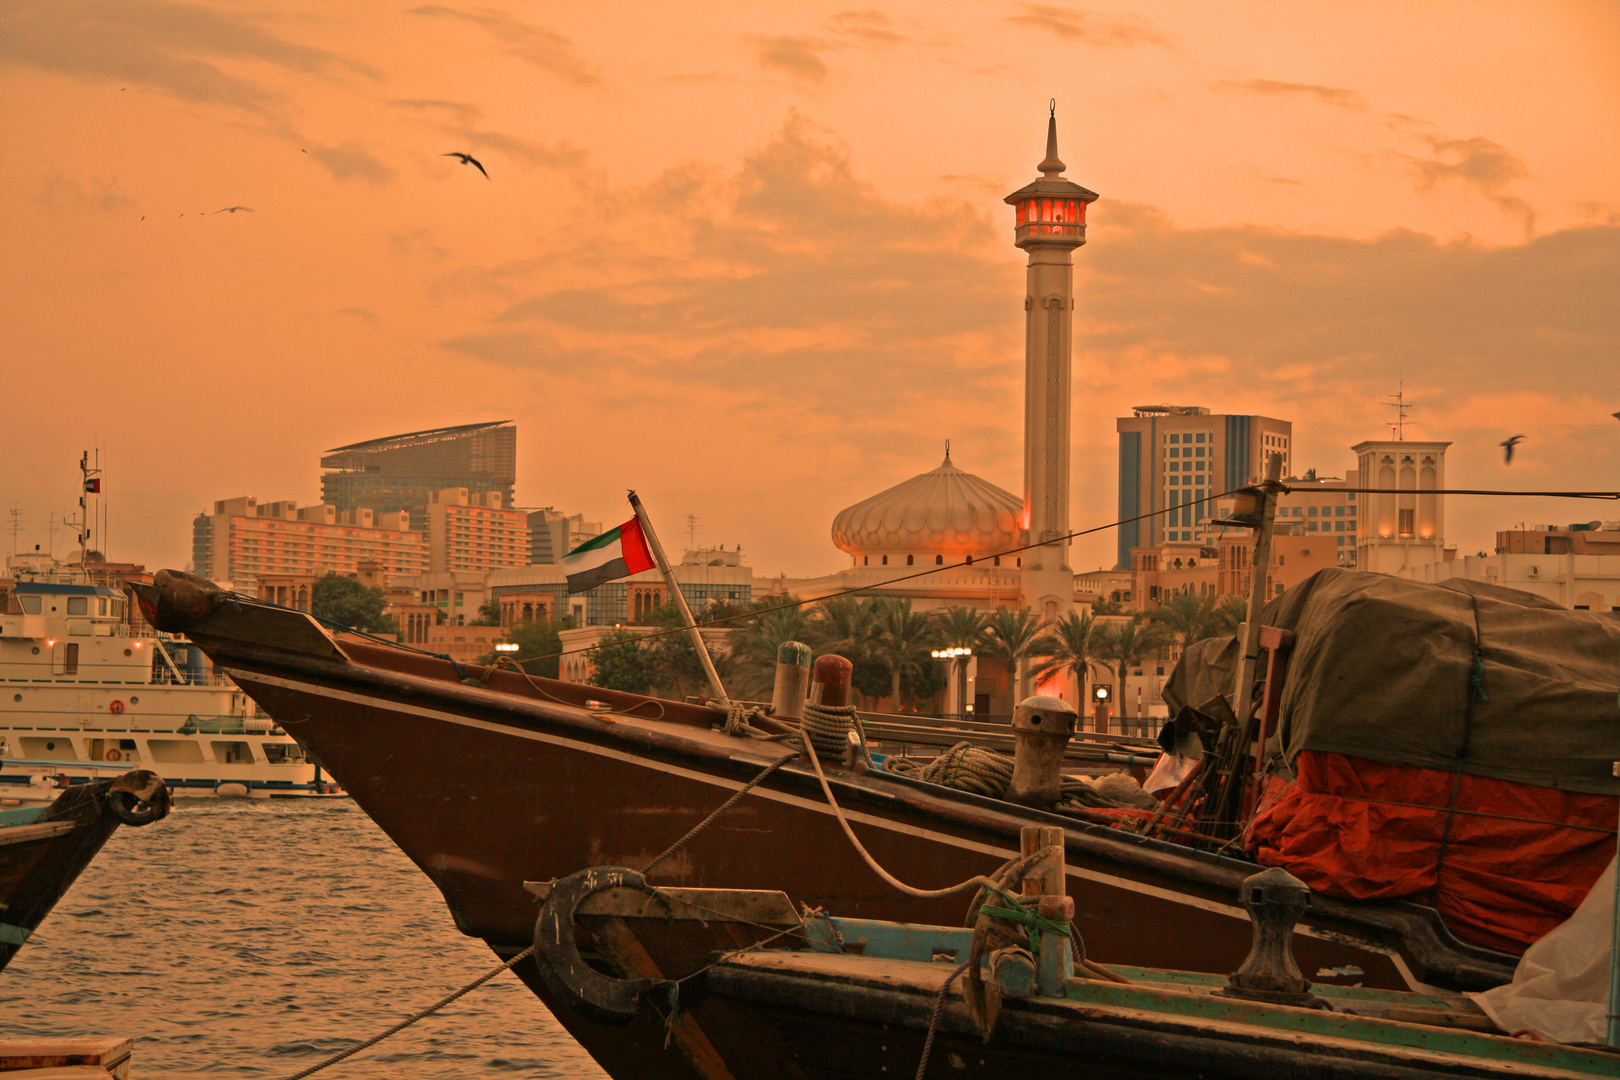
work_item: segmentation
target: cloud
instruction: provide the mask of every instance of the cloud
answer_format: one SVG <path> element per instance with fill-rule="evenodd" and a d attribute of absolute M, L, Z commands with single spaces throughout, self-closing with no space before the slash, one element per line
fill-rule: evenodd
<path fill-rule="evenodd" d="M 836 46 L 816 38 L 804 36 L 751 36 L 757 48 L 758 62 L 762 68 L 782 70 L 797 78 L 816 83 L 826 82 L 830 70 L 820 55 Z"/>
<path fill-rule="evenodd" d="M 350 141 L 334 147 L 316 146 L 309 150 L 310 155 L 333 175 L 337 180 L 360 179 L 376 185 L 386 184 L 392 177 L 394 171 L 384 164 L 358 143 Z"/>
<path fill-rule="evenodd" d="M 889 17 L 874 9 L 848 10 L 834 14 L 829 21 L 835 32 L 863 39 L 869 43 L 885 45 L 902 43 L 907 39 L 893 30 L 893 22 Z"/>
<path fill-rule="evenodd" d="M 1430 147 L 1431 155 L 1424 158 L 1397 152 L 1396 157 L 1407 165 L 1420 190 L 1429 191 L 1448 181 L 1457 181 L 1474 188 L 1505 211 L 1524 219 L 1527 234 L 1533 230 L 1535 212 L 1525 201 L 1508 193 L 1506 189 L 1514 182 L 1529 177 L 1528 170 L 1518 155 L 1490 139 L 1481 137 L 1454 139 L 1432 134 L 1420 136 Z"/>
<path fill-rule="evenodd" d="M 1255 78 L 1242 81 L 1227 81 L 1217 84 L 1217 89 L 1235 89 L 1268 96 L 1301 96 L 1311 98 L 1328 105 L 1352 111 L 1367 111 L 1367 104 L 1360 94 L 1350 89 L 1311 84 L 1294 83 Z"/>
<path fill-rule="evenodd" d="M 1036 4 L 1024 4 L 1024 14 L 1005 16 L 1008 22 L 1053 33 L 1067 40 L 1100 46 L 1167 45 L 1163 36 L 1138 22 L 1113 21 L 1094 12 Z"/>
<path fill-rule="evenodd" d="M 463 10 L 436 4 L 410 9 L 410 14 L 458 20 L 478 26 L 503 43 L 508 53 L 533 66 L 579 86 L 596 86 L 602 83 L 599 73 L 579 55 L 570 39 L 546 27 L 525 23 L 504 12 L 490 9 Z"/>
<path fill-rule="evenodd" d="M 84 209 L 105 212 L 125 211 L 134 206 L 135 202 L 122 191 L 116 178 L 109 180 L 94 179 L 82 181 L 69 177 L 58 170 L 54 170 L 46 178 L 36 200 L 54 211 Z"/>
<path fill-rule="evenodd" d="M 483 118 L 483 111 L 476 106 L 466 103 L 434 99 L 398 99 L 390 102 L 392 106 L 433 114 L 447 114 L 458 124 L 464 126 L 470 125 Z"/>
<path fill-rule="evenodd" d="M 246 77 L 228 71 L 211 60 L 258 61 L 305 74 L 330 74 L 341 68 L 375 76 L 371 69 L 331 52 L 283 40 L 241 16 L 163 0 L 54 0 L 48 3 L 0 5 L 0 65 L 23 66 L 89 79 L 150 87 L 192 102 L 221 104 L 268 114 L 276 97 Z"/>

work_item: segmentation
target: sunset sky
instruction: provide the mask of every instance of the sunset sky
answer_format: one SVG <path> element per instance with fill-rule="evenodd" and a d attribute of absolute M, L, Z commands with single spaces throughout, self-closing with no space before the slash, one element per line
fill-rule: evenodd
<path fill-rule="evenodd" d="M 326 448 L 409 430 L 503 418 L 519 424 L 518 501 L 617 523 L 634 486 L 675 548 L 696 513 L 700 543 L 738 545 L 759 573 L 819 574 L 845 564 L 828 533 L 838 509 L 938 464 L 947 438 L 959 467 L 1021 491 L 1023 262 L 1002 197 L 1035 177 L 1052 97 L 1069 177 L 1100 193 L 1076 267 L 1074 527 L 1116 518 L 1116 417 L 1143 403 L 1195 404 L 1292 420 L 1299 466 L 1342 475 L 1357 440 L 1385 437 L 1397 386 L 1414 405 L 1407 437 L 1449 440 L 1453 487 L 1620 488 L 1620 163 L 1620 3 L 1132 2 L 1092 9 L 1017 3 L 501 5 L 14 0 L 0 8 L 0 235 L 6 399 L 0 502 L 23 513 L 19 547 L 46 542 L 46 520 L 73 507 L 80 450 L 103 448 L 111 559 L 182 567 L 190 557 L 191 518 L 222 497 L 319 501 L 318 458 Z M 1445 538 L 1471 554 L 1514 523 L 1620 519 L 1617 504 L 1451 499 Z M 1076 570 L 1113 564 L 1113 535 L 1077 544 Z M 1508 468 L 1497 443 L 1526 435 Z M 491 177 L 441 154 L 471 152 Z"/>

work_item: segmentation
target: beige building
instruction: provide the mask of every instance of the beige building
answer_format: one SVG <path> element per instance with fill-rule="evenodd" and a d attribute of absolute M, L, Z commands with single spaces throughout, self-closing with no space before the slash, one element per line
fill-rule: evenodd
<path fill-rule="evenodd" d="M 213 513 L 198 514 L 193 523 L 193 569 L 200 575 L 255 595 L 262 577 L 292 578 L 315 577 L 328 572 L 356 575 L 362 562 L 377 562 L 388 575 L 415 575 L 428 569 L 429 549 L 424 534 L 407 529 L 403 513 L 374 514 L 371 510 L 338 511 L 324 503 L 301 508 L 294 502 L 285 500 L 260 505 L 252 495 L 214 502 Z"/>
<path fill-rule="evenodd" d="M 1529 592 L 1570 609 L 1620 613 L 1620 521 L 1596 521 L 1561 527 L 1545 525 L 1496 533 L 1495 554 L 1447 558 L 1412 568 L 1400 576 L 1416 580 L 1438 583 L 1454 580 L 1476 581 Z"/>
<path fill-rule="evenodd" d="M 504 507 L 502 493 L 495 491 L 471 493 L 465 488 L 449 488 L 433 492 L 425 509 L 429 550 L 429 571 L 435 573 L 485 573 L 498 569 L 524 566 L 528 563 L 529 545 L 528 517 L 524 512 Z"/>
<path fill-rule="evenodd" d="M 567 515 L 553 508 L 549 507 L 527 512 L 529 539 L 528 565 L 553 565 L 559 563 L 566 554 L 603 531 L 601 521 L 585 521 L 582 514 Z"/>
<path fill-rule="evenodd" d="M 1384 493 L 1363 495 L 1361 502 L 1361 526 L 1358 536 L 1356 567 L 1363 570 L 1400 575 L 1427 564 L 1445 561 L 1444 520 L 1445 455 L 1450 442 L 1379 440 L 1362 442 L 1351 448 L 1358 456 L 1357 474 L 1366 488 L 1386 489 Z"/>

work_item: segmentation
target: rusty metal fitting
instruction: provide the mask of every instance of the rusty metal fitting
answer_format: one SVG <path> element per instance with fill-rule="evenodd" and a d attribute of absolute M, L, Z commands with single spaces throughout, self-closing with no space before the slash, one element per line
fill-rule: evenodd
<path fill-rule="evenodd" d="M 1014 769 L 1007 795 L 1009 801 L 1033 807 L 1051 807 L 1059 801 L 1062 763 L 1067 744 L 1076 730 L 1078 714 L 1074 707 L 1059 698 L 1039 696 L 1029 698 L 1015 707 L 1011 721 L 1015 739 Z"/>

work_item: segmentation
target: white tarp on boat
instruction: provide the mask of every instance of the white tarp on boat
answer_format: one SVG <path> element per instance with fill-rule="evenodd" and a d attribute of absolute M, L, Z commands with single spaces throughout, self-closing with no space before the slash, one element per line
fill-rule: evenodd
<path fill-rule="evenodd" d="M 1606 1040 L 1617 861 L 1612 861 L 1571 917 L 1531 945 L 1524 954 L 1510 983 L 1482 993 L 1469 994 L 1499 1027 L 1511 1033 L 1528 1030 L 1545 1039 L 1566 1043 L 1601 1043 Z"/>

